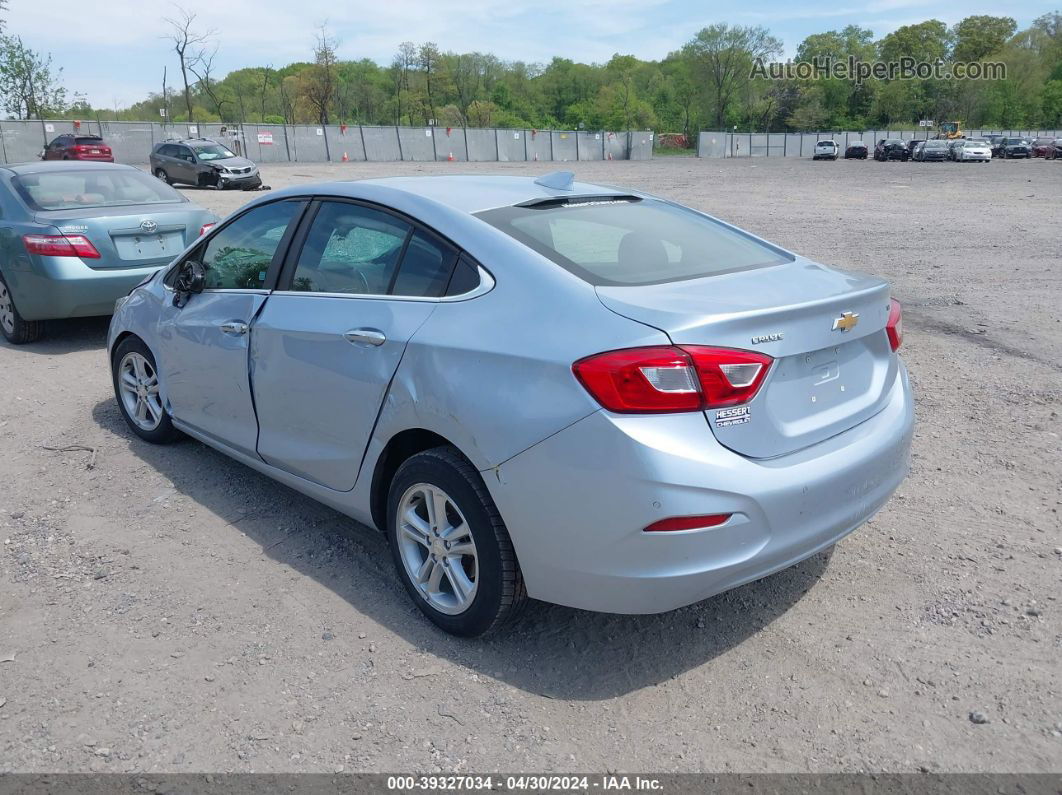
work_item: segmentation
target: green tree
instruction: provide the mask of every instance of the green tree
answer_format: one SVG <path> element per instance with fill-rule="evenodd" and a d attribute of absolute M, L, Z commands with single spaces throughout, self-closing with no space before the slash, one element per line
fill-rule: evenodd
<path fill-rule="evenodd" d="M 781 41 L 774 37 L 763 27 L 732 26 L 725 24 L 716 24 L 703 29 L 683 47 L 682 54 L 690 60 L 695 77 L 709 87 L 713 111 L 712 116 L 717 129 L 723 129 L 732 110 L 736 99 L 750 78 L 752 64 L 757 58 L 768 59 L 782 53 L 783 46 Z"/>
<path fill-rule="evenodd" d="M 1014 34 L 1017 29 L 1017 22 L 1009 17 L 998 17 L 979 15 L 964 18 L 952 28 L 952 35 L 955 43 L 952 56 L 955 61 L 966 62 L 980 61 L 999 51 Z"/>
<path fill-rule="evenodd" d="M 26 46 L 20 37 L 0 36 L 0 92 L 6 111 L 21 119 L 39 118 L 43 122 L 44 116 L 61 114 L 66 106 L 66 90 L 61 83 L 62 69 L 53 67 L 51 54 L 41 54 Z"/>

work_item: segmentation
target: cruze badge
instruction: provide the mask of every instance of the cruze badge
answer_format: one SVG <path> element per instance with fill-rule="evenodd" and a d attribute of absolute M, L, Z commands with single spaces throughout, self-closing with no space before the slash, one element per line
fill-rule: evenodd
<path fill-rule="evenodd" d="M 782 340 L 784 336 L 783 332 L 782 332 L 754 336 L 750 339 L 752 344 L 761 344 L 769 342 L 773 342 Z"/>
<path fill-rule="evenodd" d="M 834 319 L 833 323 L 832 330 L 844 332 L 849 331 L 857 325 L 859 318 L 859 313 L 847 312 L 842 313 L 840 317 Z"/>

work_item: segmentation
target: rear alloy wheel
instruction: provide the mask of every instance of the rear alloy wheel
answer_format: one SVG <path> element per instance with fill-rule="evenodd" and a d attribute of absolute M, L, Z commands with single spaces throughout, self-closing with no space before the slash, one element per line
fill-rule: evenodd
<path fill-rule="evenodd" d="M 474 637 L 495 630 L 516 616 L 527 600 L 519 567 L 506 527 L 477 470 L 453 447 L 440 447 L 412 456 L 400 466 L 391 483 L 388 500 L 388 539 L 399 576 L 419 609 L 441 629 L 459 636 Z"/>
<path fill-rule="evenodd" d="M 0 275 L 0 331 L 8 342 L 18 345 L 31 343 L 37 340 L 42 336 L 44 329 L 44 321 L 28 321 L 23 319 L 15 306 L 13 297 L 5 280 Z"/>
<path fill-rule="evenodd" d="M 167 173 L 164 169 L 160 167 L 155 169 L 154 174 L 158 179 L 168 184 L 173 184 Z"/>
<path fill-rule="evenodd" d="M 179 438 L 181 434 L 174 426 L 162 403 L 157 369 L 152 353 L 142 341 L 135 337 L 129 337 L 116 348 L 112 361 L 112 377 L 116 398 L 125 421 L 137 436 L 151 443 L 164 444 Z"/>

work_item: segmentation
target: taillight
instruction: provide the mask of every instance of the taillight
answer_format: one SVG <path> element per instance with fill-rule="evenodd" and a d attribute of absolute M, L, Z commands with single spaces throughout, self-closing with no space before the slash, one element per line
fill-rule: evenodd
<path fill-rule="evenodd" d="M 891 299 L 889 312 L 886 329 L 891 348 L 895 353 L 901 345 L 903 337 L 902 310 L 901 305 L 896 299 Z"/>
<path fill-rule="evenodd" d="M 91 242 L 84 235 L 24 235 L 23 240 L 25 249 L 30 253 L 44 256 L 63 257 L 79 257 L 85 259 L 99 259 L 101 255 Z"/>
<path fill-rule="evenodd" d="M 202 226 L 199 233 L 200 237 L 208 233 L 217 223 L 207 223 Z"/>
<path fill-rule="evenodd" d="M 715 527 L 723 524 L 731 518 L 732 514 L 716 514 L 710 515 L 673 517 L 657 521 L 644 528 L 644 532 L 674 532 Z"/>
<path fill-rule="evenodd" d="M 587 357 L 573 364 L 573 373 L 587 390 L 604 408 L 617 413 L 669 413 L 694 411 L 735 405 L 751 400 L 763 382 L 773 360 L 768 356 L 755 352 L 700 346 L 669 346 L 623 349 Z"/>

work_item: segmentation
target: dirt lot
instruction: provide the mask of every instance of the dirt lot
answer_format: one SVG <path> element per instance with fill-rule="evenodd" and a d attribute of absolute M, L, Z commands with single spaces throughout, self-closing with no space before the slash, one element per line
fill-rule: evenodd
<path fill-rule="evenodd" d="M 1062 477 L 1062 164 L 1039 161 L 958 164 L 667 160 L 576 164 L 578 178 L 645 188 L 700 207 L 819 261 L 884 275 L 906 307 L 904 352 L 917 393 L 919 423 L 910 478 L 882 513 L 824 557 L 697 605 L 661 616 L 619 618 L 536 604 L 513 630 L 487 641 L 464 642 L 442 635 L 418 615 L 394 576 L 382 537 L 192 441 L 155 449 L 128 433 L 113 402 L 104 348 L 106 320 L 55 323 L 47 341 L 17 349 L 0 344 L 0 480 L 0 771 L 514 771 L 1058 771 L 1062 769 L 1062 543 L 1059 514 Z M 549 164 L 354 164 L 266 168 L 267 181 L 276 187 L 309 180 L 433 172 L 543 173 Z M 220 212 L 234 209 L 252 195 L 189 190 L 187 196 Z"/>

